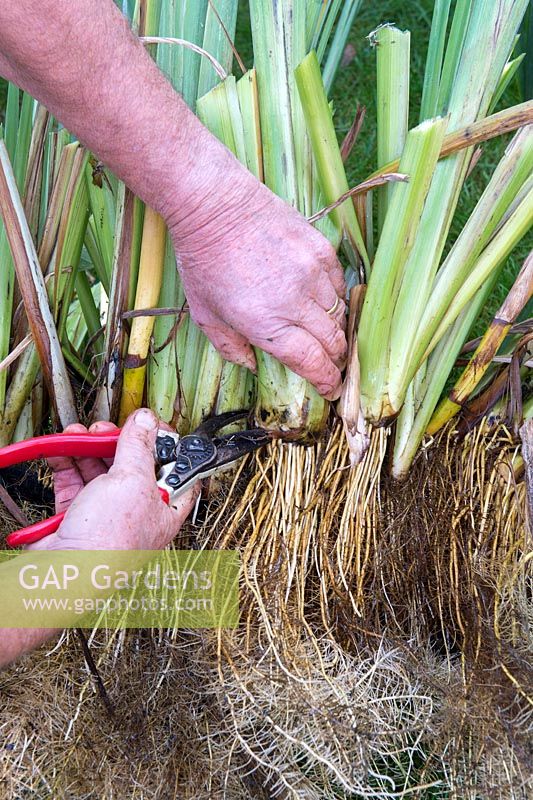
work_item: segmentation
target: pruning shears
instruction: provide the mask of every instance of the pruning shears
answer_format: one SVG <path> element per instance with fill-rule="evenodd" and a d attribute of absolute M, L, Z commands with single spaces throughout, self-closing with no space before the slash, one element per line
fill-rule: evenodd
<path fill-rule="evenodd" d="M 231 424 L 246 419 L 248 411 L 234 411 L 212 417 L 203 422 L 193 433 L 183 436 L 171 431 L 159 430 L 155 446 L 156 480 L 162 500 L 172 506 L 178 497 L 198 480 L 208 477 L 232 464 L 245 455 L 267 444 L 275 434 L 259 427 L 218 436 L 220 430 Z M 111 432 L 99 433 L 54 434 L 41 436 L 12 444 L 0 450 L 0 469 L 34 459 L 61 457 L 84 458 L 114 458 L 120 429 Z M 16 547 L 36 542 L 56 531 L 63 520 L 64 513 L 60 513 L 12 533 L 6 539 L 8 546 Z"/>

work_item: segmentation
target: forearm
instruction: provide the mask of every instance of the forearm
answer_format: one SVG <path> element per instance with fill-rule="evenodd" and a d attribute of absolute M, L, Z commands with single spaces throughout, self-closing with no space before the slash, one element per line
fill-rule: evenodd
<path fill-rule="evenodd" d="M 0 614 L 0 669 L 16 660 L 23 655 L 37 648 L 44 643 L 58 635 L 60 628 L 52 627 L 46 628 L 38 627 L 4 628 L 3 626 L 14 620 L 12 613 L 6 610 L 6 600 L 12 596 L 9 589 L 17 579 L 19 563 L 18 557 L 0 564 L 0 587 L 2 587 L 1 601 L 0 605 L 4 613 Z M 72 620 L 76 619 L 73 614 Z"/>
<path fill-rule="evenodd" d="M 245 180 L 246 173 L 234 158 L 201 124 L 158 69 L 111 0 L 19 0 L 15 3 L 0 3 L 0 70 L 11 80 L 33 95 L 150 206 L 185 230 L 193 219 L 196 229 L 204 223 L 204 215 L 212 215 L 209 199 L 215 187 L 228 204 L 235 203 L 239 192 L 239 175 Z"/>
<path fill-rule="evenodd" d="M 60 630 L 44 629 L 13 629 L 0 629 L 0 668 L 3 668 L 23 655 L 35 649 L 58 634 Z"/>

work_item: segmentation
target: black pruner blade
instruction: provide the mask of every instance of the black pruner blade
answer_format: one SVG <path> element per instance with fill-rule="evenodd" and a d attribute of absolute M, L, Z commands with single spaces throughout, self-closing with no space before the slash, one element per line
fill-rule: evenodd
<path fill-rule="evenodd" d="M 242 457 L 264 446 L 274 439 L 275 434 L 271 431 L 269 431 L 259 428 L 254 428 L 214 438 L 213 441 L 216 447 L 217 453 L 216 460 L 218 469 L 239 460 Z"/>
<path fill-rule="evenodd" d="M 165 464 L 161 458 L 163 465 L 158 475 L 158 485 L 170 494 L 170 504 L 196 481 L 208 477 L 230 465 L 249 453 L 265 445 L 275 437 L 274 433 L 258 428 L 217 436 L 215 432 L 249 415 L 245 410 L 237 412 L 230 412 L 208 419 L 191 434 L 183 437 L 177 437 L 172 461 Z"/>
<path fill-rule="evenodd" d="M 194 432 L 195 435 L 204 435 L 214 437 L 220 430 L 229 425 L 247 418 L 250 413 L 248 410 L 236 410 L 238 411 L 225 412 L 221 414 L 210 417 L 205 420 L 198 426 Z"/>

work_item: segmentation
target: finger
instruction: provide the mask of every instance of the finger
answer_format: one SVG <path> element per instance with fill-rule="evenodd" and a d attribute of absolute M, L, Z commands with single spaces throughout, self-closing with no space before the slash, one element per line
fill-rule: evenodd
<path fill-rule="evenodd" d="M 80 458 L 76 459 L 76 466 L 83 479 L 84 483 L 88 483 L 100 475 L 108 473 L 108 467 L 101 458 Z"/>
<path fill-rule="evenodd" d="M 287 330 L 282 338 L 273 342 L 263 340 L 257 344 L 270 353 L 296 373 L 312 383 L 323 396 L 330 400 L 336 399 L 340 396 L 341 384 L 341 375 L 340 371 L 319 341 L 310 333 L 302 328 L 294 326 Z"/>
<path fill-rule="evenodd" d="M 227 360 L 256 372 L 257 368 L 255 356 L 251 346 L 247 339 L 223 322 L 221 321 L 215 325 L 202 325 L 203 331 L 220 354 Z"/>
<path fill-rule="evenodd" d="M 53 475 L 56 513 L 65 512 L 75 498 L 84 487 L 84 481 L 73 459 L 68 457 L 47 458 L 47 462 L 53 472 Z M 74 423 L 69 425 L 63 430 L 63 434 L 87 433 L 87 428 L 80 423 Z"/>
<path fill-rule="evenodd" d="M 329 278 L 320 282 L 315 291 L 315 296 L 318 304 L 328 315 L 332 319 L 344 330 L 346 323 L 346 304 L 344 300 L 338 296 Z"/>
<path fill-rule="evenodd" d="M 63 471 L 74 468 L 74 460 L 67 457 L 59 457 L 55 458 L 51 458 L 47 459 L 47 463 L 54 472 L 54 473 Z M 80 423 L 74 423 L 67 426 L 62 433 L 64 434 L 87 433 L 87 428 Z"/>
<path fill-rule="evenodd" d="M 113 422 L 103 420 L 94 422 L 88 429 L 89 433 L 100 433 L 109 432 L 117 430 L 118 426 L 116 426 Z"/>
<path fill-rule="evenodd" d="M 95 421 L 89 428 L 89 433 L 102 433 L 114 431 L 119 428 L 114 423 L 107 421 Z M 101 460 L 108 470 L 114 461 L 114 458 L 105 458 Z"/>
<path fill-rule="evenodd" d="M 84 433 L 88 432 L 87 431 L 87 427 L 80 423 L 72 423 L 64 428 L 62 434 Z"/>
<path fill-rule="evenodd" d="M 148 409 L 138 409 L 127 419 L 119 437 L 114 462 L 110 470 L 119 469 L 130 472 L 141 472 L 145 475 L 154 474 L 154 450 L 158 427 L 157 417 Z"/>
<path fill-rule="evenodd" d="M 195 505 L 201 489 L 201 481 L 196 481 L 194 485 L 188 491 L 181 495 L 176 499 L 174 507 L 165 507 L 166 522 L 164 536 L 157 546 L 162 548 L 168 545 L 175 537 L 189 515 L 192 511 Z"/>
<path fill-rule="evenodd" d="M 70 505 L 84 487 L 84 481 L 74 462 L 70 459 L 65 458 L 63 459 L 54 459 L 54 461 L 64 461 L 64 466 L 57 465 L 54 469 L 54 483 L 55 505 L 56 513 L 64 512 Z"/>
<path fill-rule="evenodd" d="M 89 482 L 101 474 L 106 474 L 108 467 L 103 459 L 92 458 L 79 458 L 75 459 L 75 464 L 77 469 L 83 480 L 84 484 Z M 104 421 L 95 423 L 89 427 L 88 433 L 97 433 L 108 432 L 116 429 L 116 426 L 112 423 Z M 87 429 L 82 425 L 77 423 L 67 427 L 64 432 L 73 433 L 78 433 L 87 432 Z"/>
<path fill-rule="evenodd" d="M 343 329 L 334 318 L 334 316 L 326 313 L 326 311 L 315 303 L 307 305 L 305 313 L 300 322 L 299 326 L 311 334 L 322 346 L 331 359 L 341 370 L 345 364 L 347 353 L 347 344 L 345 334 Z"/>
<path fill-rule="evenodd" d="M 333 285 L 338 296 L 342 299 L 346 299 L 346 284 L 344 274 L 344 270 L 332 246 L 328 257 L 323 260 L 324 266 L 330 280 Z"/>

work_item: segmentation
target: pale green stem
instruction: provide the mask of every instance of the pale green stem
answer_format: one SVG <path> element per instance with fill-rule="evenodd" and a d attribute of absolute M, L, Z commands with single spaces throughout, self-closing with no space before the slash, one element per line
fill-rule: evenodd
<path fill-rule="evenodd" d="M 409 85 L 410 33 L 388 25 L 378 28 L 372 38 L 375 43 L 377 60 L 377 163 L 378 169 L 401 156 L 408 130 L 409 99 Z M 381 232 L 391 197 L 392 184 L 377 190 L 378 212 L 378 231 Z"/>
<path fill-rule="evenodd" d="M 363 409 L 366 417 L 378 423 L 382 418 L 395 414 L 399 409 L 389 406 L 388 399 L 383 393 L 388 365 L 388 345 L 390 341 L 393 313 L 402 284 L 407 278 L 406 265 L 419 232 L 419 226 L 432 176 L 436 165 L 446 126 L 446 120 L 439 119 L 422 123 L 408 134 L 400 165 L 400 171 L 410 175 L 409 183 L 396 183 L 375 259 L 363 307 L 358 335 L 361 370 L 361 388 Z"/>

